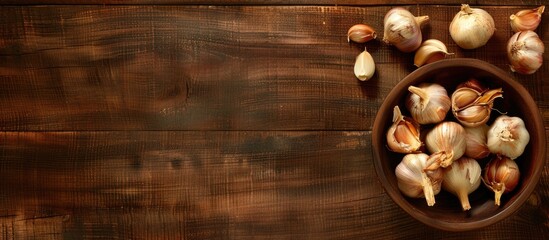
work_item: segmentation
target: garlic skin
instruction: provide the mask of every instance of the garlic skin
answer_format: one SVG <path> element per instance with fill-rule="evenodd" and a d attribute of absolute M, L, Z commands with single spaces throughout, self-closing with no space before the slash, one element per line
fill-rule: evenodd
<path fill-rule="evenodd" d="M 466 137 L 466 145 L 465 156 L 478 160 L 486 157 L 491 153 L 487 145 L 487 139 L 488 125 L 483 124 L 476 127 L 465 127 Z"/>
<path fill-rule="evenodd" d="M 495 32 L 495 24 L 491 15 L 483 9 L 477 8 L 472 8 L 467 4 L 462 4 L 461 11 L 456 14 L 450 24 L 449 30 L 452 38 L 456 43 L 459 46 L 464 49 L 474 49 L 485 45 Z"/>
<path fill-rule="evenodd" d="M 501 88 L 495 89 L 489 89 L 484 87 L 477 80 L 473 79 L 457 86 L 451 97 L 452 107 L 452 112 L 455 118 L 462 124 L 467 127 L 475 127 L 484 124 L 489 120 L 495 99 L 503 97 L 503 92 Z"/>
<path fill-rule="evenodd" d="M 451 104 L 451 100 L 447 93 L 446 89 L 440 85 L 435 83 L 422 83 L 416 87 L 417 86 L 409 86 L 408 89 L 410 93 L 406 96 L 405 104 L 411 115 L 419 124 L 425 124 L 438 123 L 444 120 L 448 111 L 450 110 Z"/>
<path fill-rule="evenodd" d="M 520 173 L 519 168 L 516 162 L 507 157 L 500 155 L 496 155 L 486 166 L 484 170 L 483 178 L 482 179 L 486 187 L 487 187 L 495 193 L 495 205 L 500 206 L 501 202 L 500 200 L 503 193 L 507 193 L 513 190 L 518 184 L 520 177 Z"/>
<path fill-rule="evenodd" d="M 530 135 L 526 128 L 523 120 L 518 117 L 511 117 L 506 115 L 502 115 L 497 117 L 488 130 L 487 135 L 487 145 L 490 151 L 495 154 L 500 154 L 508 157 L 512 159 L 518 158 L 524 151 L 530 139 Z"/>
<path fill-rule="evenodd" d="M 510 24 L 513 31 L 517 32 L 529 30 L 533 31 L 539 26 L 543 12 L 544 12 L 545 6 L 541 6 L 537 8 L 522 10 L 510 16 Z"/>
<path fill-rule="evenodd" d="M 515 33 L 509 40 L 507 44 L 507 55 L 511 65 L 510 67 L 512 71 L 522 74 L 532 74 L 536 72 L 541 66 L 543 62 L 543 54 L 545 49 L 542 41 L 536 33 L 532 31 L 528 30 Z"/>
<path fill-rule="evenodd" d="M 466 157 L 462 157 L 452 163 L 451 167 L 448 167 L 445 171 L 443 180 L 442 184 L 442 188 L 458 197 L 464 211 L 469 210 L 471 207 L 469 202 L 468 195 L 476 190 L 480 186 L 481 180 L 481 168 L 477 161 L 471 158 Z"/>
<path fill-rule="evenodd" d="M 408 117 L 402 115 L 399 107 L 395 105 L 393 116 L 393 124 L 389 129 L 387 133 L 387 140 L 388 148 L 394 152 L 403 153 L 413 153 L 418 152 L 422 144 L 420 137 L 419 125 L 412 119 Z"/>
<path fill-rule="evenodd" d="M 424 41 L 416 52 L 414 58 L 414 65 L 418 67 L 427 64 L 438 61 L 443 59 L 449 55 L 453 55 L 453 53 L 449 53 L 444 43 L 436 39 L 429 39 Z"/>
<path fill-rule="evenodd" d="M 424 197 L 426 199 L 428 206 L 432 206 L 435 204 L 435 200 L 434 196 L 440 192 L 442 179 L 431 179 L 423 170 L 427 161 L 428 155 L 424 153 L 419 153 L 417 154 L 409 154 L 405 155 L 400 163 L 396 166 L 395 172 L 397 179 L 398 187 L 403 194 L 409 197 L 416 198 Z"/>
<path fill-rule="evenodd" d="M 364 43 L 376 38 L 377 36 L 376 32 L 371 26 L 364 24 L 356 24 L 349 28 L 347 35 L 349 37 L 347 38 L 348 42 L 352 41 L 358 43 Z"/>
<path fill-rule="evenodd" d="M 357 56 L 354 67 L 354 73 L 357 78 L 362 81 L 366 81 L 368 80 L 374 75 L 375 71 L 375 63 L 373 58 L 369 52 L 368 53 L 366 49 L 364 51 Z"/>
<path fill-rule="evenodd" d="M 430 20 L 428 16 L 422 16 L 416 17 L 407 10 L 401 7 L 395 7 L 387 12 L 384 18 L 384 34 L 383 41 L 388 44 L 393 45 L 403 52 L 412 52 L 419 48 L 422 40 L 421 26 Z"/>
<path fill-rule="evenodd" d="M 464 155 L 466 149 L 465 130 L 460 124 L 450 121 L 445 121 L 438 124 L 426 134 L 425 144 L 429 152 L 432 153 L 428 158 L 434 158 L 429 161 L 431 164 L 424 169 L 426 170 L 434 170 L 440 167 L 446 168 L 452 164 L 452 162 L 458 159 Z"/>

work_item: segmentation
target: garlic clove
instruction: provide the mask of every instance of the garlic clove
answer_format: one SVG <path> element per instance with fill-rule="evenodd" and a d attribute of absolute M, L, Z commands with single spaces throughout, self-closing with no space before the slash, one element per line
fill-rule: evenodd
<path fill-rule="evenodd" d="M 452 55 L 454 53 L 448 53 L 446 46 L 441 41 L 434 39 L 430 39 L 423 42 L 420 47 L 417 51 L 414 58 L 414 65 L 418 67 L 422 66 L 422 65 L 434 62 L 443 59 L 448 55 Z"/>
<path fill-rule="evenodd" d="M 475 90 L 468 88 L 464 87 L 462 88 L 458 88 L 452 95 L 452 99 L 451 97 L 453 110 L 457 111 L 463 108 L 471 105 L 475 103 L 475 102 L 481 95 L 480 93 Z"/>
<path fill-rule="evenodd" d="M 358 43 L 364 43 L 376 38 L 377 36 L 376 32 L 371 26 L 364 24 L 356 24 L 351 27 L 348 31 L 348 42 L 352 41 Z"/>
<path fill-rule="evenodd" d="M 410 118 L 402 115 L 399 107 L 395 105 L 393 115 L 393 124 L 389 129 L 387 133 L 387 140 L 388 148 L 394 152 L 403 153 L 413 153 L 418 151 L 422 144 L 420 137 L 419 125 Z"/>
<path fill-rule="evenodd" d="M 384 18 L 384 34 L 383 41 L 389 45 L 393 45 L 403 52 L 412 52 L 419 48 L 422 41 L 421 26 L 430 20 L 428 16 L 422 16 L 416 17 L 407 10 L 401 7 L 395 7 L 388 11 Z"/>
<path fill-rule="evenodd" d="M 527 29 L 526 31 L 516 32 L 509 40 L 507 46 L 507 55 L 511 65 L 510 67 L 513 72 L 524 74 L 532 74 L 538 70 L 541 66 L 543 62 L 544 44 L 536 33 Z"/>
<path fill-rule="evenodd" d="M 457 112 L 455 116 L 458 120 L 461 123 L 465 126 L 470 127 L 474 127 L 483 124 L 485 124 L 489 119 L 491 111 L 489 110 L 491 109 L 486 106 L 484 106 L 474 105 Z"/>
<path fill-rule="evenodd" d="M 362 81 L 366 81 L 368 80 L 374 75 L 375 71 L 375 63 L 373 58 L 369 52 L 368 53 L 366 49 L 364 51 L 357 56 L 354 67 L 354 73 L 357 78 Z"/>
<path fill-rule="evenodd" d="M 510 16 L 510 23 L 511 27 L 514 32 L 518 32 L 528 30 L 534 31 L 539 25 L 541 20 L 541 17 L 544 11 L 545 6 L 541 6 L 537 8 L 522 10 Z"/>

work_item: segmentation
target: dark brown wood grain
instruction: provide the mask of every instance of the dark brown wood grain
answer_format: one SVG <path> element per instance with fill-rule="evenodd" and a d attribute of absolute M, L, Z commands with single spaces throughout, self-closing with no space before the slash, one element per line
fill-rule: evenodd
<path fill-rule="evenodd" d="M 525 76 L 509 72 L 504 50 L 511 31 L 507 22 L 508 16 L 520 9 L 549 3 L 545 1 L 493 0 L 465 1 L 348 1 L 136 0 L 32 0 L 26 1 L 0 0 L 0 239 L 414 239 L 549 239 L 549 169 L 546 165 L 536 191 L 514 216 L 479 231 L 460 233 L 443 232 L 427 227 L 406 214 L 385 193 L 378 181 L 373 166 L 371 136 L 373 121 L 384 98 L 397 83 L 416 68 L 412 64 L 413 54 L 404 54 L 381 42 L 383 17 L 392 6 L 401 5 L 417 15 L 430 15 L 431 22 L 423 29 L 424 39 L 436 38 L 445 42 L 454 56 L 480 59 L 491 63 L 513 75 L 533 96 L 549 130 L 549 67 L 546 63 L 536 74 Z M 460 50 L 449 36 L 448 25 L 460 4 L 467 3 L 483 6 L 495 18 L 497 31 L 486 47 L 474 50 Z M 377 67 L 373 80 L 359 83 L 352 71 L 355 58 L 365 46 L 373 56 Z M 347 43 L 347 29 L 355 23 L 367 23 L 377 29 L 379 38 L 364 45 Z M 543 23 L 537 31 L 547 47 L 549 43 L 549 25 Z M 541 23 L 549 21 L 546 13 Z"/>
<path fill-rule="evenodd" d="M 0 134 L 0 177 L 0 232 L 3 239 L 42 238 L 50 237 L 75 239 L 101 237 L 130 239 L 141 238 L 225 239 L 258 238 L 289 239 L 299 235 L 308 238 L 361 238 L 368 236 L 378 239 L 411 238 L 508 238 L 523 237 L 534 239 L 547 235 L 549 184 L 547 167 L 532 199 L 513 217 L 479 231 L 462 234 L 447 233 L 428 228 L 413 219 L 397 207 L 384 192 L 377 180 L 372 162 L 370 132 L 356 131 L 168 131 L 141 132 L 127 131 L 103 132 L 5 132 Z"/>
<path fill-rule="evenodd" d="M 0 129 L 33 131 L 116 130 L 323 130 L 370 130 L 376 112 L 384 97 L 397 82 L 416 68 L 412 64 L 413 54 L 404 54 L 378 40 L 365 45 L 376 60 L 377 74 L 368 82 L 357 81 L 352 72 L 355 57 L 364 46 L 346 43 L 346 30 L 355 23 L 365 22 L 377 29 L 381 38 L 383 16 L 390 7 L 384 6 L 363 8 L 359 7 L 271 6 L 235 7 L 171 6 L 53 6 L 29 7 L 14 6 L 0 8 L 0 111 Z M 424 38 L 436 38 L 446 42 L 454 57 L 471 57 L 487 61 L 509 72 L 504 45 L 511 34 L 506 18 L 519 8 L 485 7 L 494 16 L 498 30 L 487 46 L 474 51 L 462 51 L 449 37 L 448 26 L 457 8 L 453 6 L 409 6 L 412 12 L 430 16 L 431 22 L 424 30 Z M 547 85 L 542 82 L 547 76 L 549 65 L 545 64 L 536 74 L 525 76 L 513 74 L 532 94 L 544 116 L 548 115 Z M 546 24 L 538 30 L 545 43 L 549 44 L 549 32 Z"/>

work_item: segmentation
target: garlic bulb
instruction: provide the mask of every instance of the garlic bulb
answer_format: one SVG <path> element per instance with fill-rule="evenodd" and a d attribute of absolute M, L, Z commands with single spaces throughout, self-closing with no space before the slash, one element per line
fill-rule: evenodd
<path fill-rule="evenodd" d="M 395 152 L 402 153 L 412 153 L 417 152 L 422 145 L 420 137 L 419 125 L 412 119 L 408 117 L 402 115 L 400 110 L 398 106 L 394 106 L 393 123 L 389 129 L 387 133 L 387 142 L 389 149 Z"/>
<path fill-rule="evenodd" d="M 475 79 L 472 79 L 462 84 L 458 85 L 451 98 L 452 106 L 452 112 L 455 118 L 463 125 L 469 127 L 475 127 L 484 124 L 489 120 L 494 100 L 497 98 L 502 97 L 503 92 L 501 88 L 495 89 L 488 89 L 484 87 Z"/>
<path fill-rule="evenodd" d="M 449 30 L 452 38 L 459 47 L 466 49 L 474 49 L 485 45 L 495 32 L 495 24 L 491 15 L 484 10 L 479 8 L 472 8 L 467 4 L 462 4 L 461 11 L 456 14 L 450 24 Z"/>
<path fill-rule="evenodd" d="M 517 32 L 529 30 L 533 31 L 537 28 L 540 23 L 542 14 L 544 12 L 545 6 L 541 6 L 537 8 L 522 10 L 510 16 L 510 24 L 513 31 Z"/>
<path fill-rule="evenodd" d="M 364 51 L 357 56 L 354 67 L 354 73 L 357 78 L 362 81 L 366 81 L 368 80 L 374 75 L 375 71 L 375 63 L 372 56 L 371 55 L 365 48 Z"/>
<path fill-rule="evenodd" d="M 401 7 L 395 7 L 387 12 L 384 18 L 384 34 L 383 41 L 389 44 L 396 46 L 401 52 L 413 52 L 420 46 L 422 39 L 421 26 L 429 20 L 429 16 L 424 16 L 416 17 L 407 10 Z"/>
<path fill-rule="evenodd" d="M 356 24 L 351 27 L 348 31 L 348 42 L 353 41 L 357 43 L 364 43 L 376 38 L 377 36 L 376 32 L 371 26 L 364 24 Z"/>
<path fill-rule="evenodd" d="M 406 107 L 410 112 L 411 116 L 420 124 L 428 124 L 440 122 L 444 120 L 451 106 L 451 101 L 445 88 L 438 84 L 434 83 L 422 83 L 416 87 L 414 86 L 409 86 L 408 90 L 410 92 L 407 97 L 405 103 Z"/>
<path fill-rule="evenodd" d="M 490 150 L 488 148 L 487 143 L 487 139 L 488 125 L 484 124 L 475 127 L 465 127 L 466 137 L 466 145 L 465 156 L 475 159 L 481 159 L 486 157 L 490 154 Z"/>
<path fill-rule="evenodd" d="M 440 167 L 446 168 L 452 164 L 452 162 L 464 155 L 466 147 L 465 132 L 464 128 L 458 123 L 449 121 L 445 121 L 438 124 L 426 134 L 426 138 L 425 141 L 428 151 L 432 153 L 430 158 L 434 158 L 432 162 L 425 170 L 434 170 Z"/>
<path fill-rule="evenodd" d="M 445 172 L 442 184 L 442 188 L 447 191 L 453 194 L 459 198 L 463 210 L 469 210 L 471 207 L 469 202 L 468 195 L 476 190 L 480 186 L 481 178 L 481 168 L 477 161 L 471 158 L 466 157 L 462 157 L 452 163 L 451 167 L 447 168 Z"/>
<path fill-rule="evenodd" d="M 404 156 L 402 160 L 397 166 L 395 171 L 397 179 L 398 187 L 403 194 L 409 197 L 416 198 L 425 197 L 429 207 L 435 205 L 435 200 L 434 196 L 440 192 L 442 179 L 431 179 L 423 170 L 427 161 L 428 155 L 423 153 L 419 153 L 417 154 L 408 154 Z"/>
<path fill-rule="evenodd" d="M 449 53 L 444 43 L 436 39 L 429 39 L 424 41 L 416 52 L 414 59 L 414 65 L 418 67 L 422 66 L 422 65 L 430 63 L 444 59 L 447 55 L 451 55 L 454 53 Z"/>
<path fill-rule="evenodd" d="M 543 62 L 544 44 L 536 33 L 532 31 L 528 30 L 526 31 L 518 32 L 513 35 L 509 40 L 507 46 L 507 55 L 511 65 L 510 67 L 513 72 L 517 72 L 523 74 L 532 74 L 538 70 L 541 66 Z"/>
<path fill-rule="evenodd" d="M 523 152 L 530 139 L 530 135 L 526 128 L 523 120 L 518 117 L 512 117 L 504 115 L 501 115 L 494 121 L 488 130 L 487 137 L 487 145 L 491 152 L 497 154 L 501 154 L 510 158 L 515 159 L 520 156 Z"/>
<path fill-rule="evenodd" d="M 496 155 L 486 166 L 484 170 L 483 179 L 484 184 L 495 193 L 495 205 L 499 206 L 501 201 L 500 200 L 503 193 L 507 193 L 513 190 L 518 184 L 520 176 L 519 168 L 516 162 L 507 157 L 500 155 Z"/>

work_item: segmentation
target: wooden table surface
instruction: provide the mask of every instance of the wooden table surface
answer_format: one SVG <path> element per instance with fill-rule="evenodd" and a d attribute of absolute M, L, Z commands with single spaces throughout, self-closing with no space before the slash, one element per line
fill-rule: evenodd
<path fill-rule="evenodd" d="M 165 239 L 438 239 L 549 239 L 549 169 L 546 164 L 538 186 L 526 204 L 512 217 L 481 230 L 463 233 L 444 232 L 427 227 L 402 211 L 385 193 L 374 172 L 371 139 L 373 121 L 385 96 L 399 81 L 414 70 L 412 54 L 402 53 L 378 40 L 366 44 L 376 63 L 377 72 L 371 81 L 361 82 L 354 77 L 352 64 L 364 45 L 347 43 L 347 29 L 355 23 L 368 23 L 382 35 L 384 15 L 397 1 L 348 1 L 178 0 L 70 0 L 0 0 L 0 239 L 80 239 L 84 238 Z M 444 1 L 444 5 L 427 0 L 397 2 L 416 15 L 430 15 L 430 23 L 423 29 L 424 39 L 435 38 L 445 42 L 454 56 L 481 59 L 505 70 L 528 89 L 539 106 L 547 131 L 549 127 L 549 60 L 546 52 L 543 65 L 534 75 L 517 75 L 509 70 L 504 46 L 512 34 L 507 17 L 518 10 L 549 5 L 549 1 L 491 0 L 463 1 Z M 450 37 L 448 27 L 461 2 L 487 10 L 495 19 L 497 31 L 485 47 L 473 50 L 461 50 Z M 545 45 L 549 47 L 549 16 L 546 12 L 537 31 Z"/>

